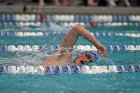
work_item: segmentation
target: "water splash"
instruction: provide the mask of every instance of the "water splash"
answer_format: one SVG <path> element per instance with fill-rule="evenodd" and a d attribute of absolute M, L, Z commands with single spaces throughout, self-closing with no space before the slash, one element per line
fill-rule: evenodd
<path fill-rule="evenodd" d="M 0 64 L 3 65 L 25 65 L 23 66 L 28 65 L 33 65 L 34 66 L 42 64 L 45 59 L 49 56 L 46 50 L 46 52 L 28 52 L 28 53 L 17 51 L 19 52 L 16 52 L 15 56 L 11 57 L 3 58 L 5 57 L 1 58 L 0 59 Z"/>

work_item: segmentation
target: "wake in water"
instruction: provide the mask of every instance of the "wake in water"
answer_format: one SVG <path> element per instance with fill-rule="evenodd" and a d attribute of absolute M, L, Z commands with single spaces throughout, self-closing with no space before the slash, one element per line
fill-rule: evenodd
<path fill-rule="evenodd" d="M 47 57 L 52 56 L 56 56 L 51 54 L 54 54 L 57 50 L 58 52 L 58 49 L 54 49 L 54 50 L 41 51 L 35 52 L 25 52 L 27 53 L 19 51 L 17 52 L 16 53 L 14 57 L 4 58 L 0 58 L 0 64 L 3 65 L 15 65 L 17 66 L 22 65 L 26 66 L 27 65 L 37 66 L 42 64 L 47 58 Z M 101 66 L 99 65 L 104 65 L 108 66 L 109 65 L 113 65 L 115 64 L 114 61 L 111 60 L 111 59 L 104 57 L 100 58 L 100 56 L 96 62 L 92 62 L 84 64 L 82 65 L 86 65 L 91 66 L 96 65 Z M 73 60 L 76 56 L 78 54 L 84 52 L 81 50 L 73 50 L 73 54 L 72 58 Z"/>
<path fill-rule="evenodd" d="M 48 56 L 47 52 L 34 52 L 30 53 L 30 52 L 27 53 L 19 52 L 20 51 L 16 52 L 16 53 L 14 57 L 4 58 L 0 58 L 0 64 L 3 65 L 33 65 L 34 66 L 42 64 L 45 58 L 46 59 L 49 55 Z"/>

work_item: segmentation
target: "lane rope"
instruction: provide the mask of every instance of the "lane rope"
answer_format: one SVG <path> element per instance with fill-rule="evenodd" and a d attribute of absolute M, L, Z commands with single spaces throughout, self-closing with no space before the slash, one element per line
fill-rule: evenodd
<path fill-rule="evenodd" d="M 35 27 L 47 26 L 48 27 L 52 24 L 57 25 L 63 27 L 72 27 L 76 25 L 76 24 L 80 24 L 84 26 L 85 27 L 110 27 L 125 26 L 140 26 L 140 22 L 81 22 L 83 21 L 79 22 L 61 22 L 57 23 L 56 21 L 52 22 L 47 23 L 49 22 L 35 22 L 37 21 L 33 22 L 19 22 L 21 21 L 16 22 L 12 22 L 8 21 L 8 22 L 3 21 L 5 22 L 0 22 L 0 27 L 6 28 L 11 27 L 9 28 L 17 26 L 15 27 L 23 27 L 34 26 L 32 27 L 36 26 Z"/>
<path fill-rule="evenodd" d="M 119 73 L 134 72 L 140 72 L 140 65 L 135 65 L 121 66 L 123 65 L 119 66 L 112 65 L 108 66 L 85 66 L 87 65 L 83 66 L 71 66 L 67 65 L 69 66 L 58 66 L 54 67 L 50 66 L 46 67 L 40 66 L 0 66 L 0 73 L 5 73 L 20 74 L 30 74 L 28 73 L 33 74 L 90 74 L 105 73 Z"/>
<path fill-rule="evenodd" d="M 67 21 L 65 22 L 72 22 L 76 21 L 78 22 L 83 21 L 87 22 L 91 21 L 100 22 L 116 22 L 118 21 L 121 22 L 119 21 L 124 22 L 131 22 L 129 21 L 135 22 L 139 22 L 140 20 L 140 15 L 72 15 L 74 14 L 68 15 L 69 14 L 65 15 L 67 14 L 63 15 L 57 14 L 52 15 L 48 14 L 43 14 L 43 13 L 41 14 L 0 14 L 0 21 L 26 21 L 24 22 L 29 21 L 45 21 L 50 22 L 54 21 L 61 22 Z"/>
<path fill-rule="evenodd" d="M 3 52 L 7 52 L 5 51 L 9 52 L 13 52 L 18 51 L 25 52 L 40 51 L 56 50 L 60 49 L 60 46 L 58 45 L 54 46 L 52 45 L 46 46 L 48 45 L 16 45 L 18 46 L 14 45 L 3 45 L 5 46 L 0 46 L 0 51 Z M 106 47 L 108 51 L 112 52 L 116 52 L 131 51 L 139 51 L 140 49 L 140 45 L 120 45 L 122 46 L 116 45 L 109 45 Z M 87 45 L 76 45 L 78 46 L 74 46 L 73 49 L 73 50 L 78 51 L 97 51 L 96 47 L 95 46 Z"/>
<path fill-rule="evenodd" d="M 32 36 L 36 37 L 40 37 L 52 35 L 63 35 L 67 33 L 65 32 L 0 32 L 0 37 L 31 37 Z M 140 33 L 118 33 L 104 32 L 100 33 L 98 32 L 92 33 L 91 31 L 91 34 L 97 37 L 115 37 L 113 36 L 119 37 L 117 36 L 123 37 L 121 36 L 127 37 L 140 38 Z"/>

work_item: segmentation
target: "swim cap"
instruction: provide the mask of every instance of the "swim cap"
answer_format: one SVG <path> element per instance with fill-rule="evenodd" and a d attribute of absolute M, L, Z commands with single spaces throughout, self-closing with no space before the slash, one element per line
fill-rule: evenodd
<path fill-rule="evenodd" d="M 98 60 L 98 56 L 95 52 L 89 51 L 88 52 L 84 52 L 82 53 L 91 54 L 94 58 L 94 59 L 90 61 L 92 62 L 96 62 Z"/>
<path fill-rule="evenodd" d="M 92 62 L 96 62 L 98 59 L 98 55 L 97 54 L 93 52 L 88 52 L 90 53 L 94 56 L 94 60 L 93 58 Z"/>

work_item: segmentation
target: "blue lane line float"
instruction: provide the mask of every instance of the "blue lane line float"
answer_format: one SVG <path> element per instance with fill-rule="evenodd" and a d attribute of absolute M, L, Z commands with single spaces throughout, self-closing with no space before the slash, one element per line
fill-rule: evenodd
<path fill-rule="evenodd" d="M 36 37 L 40 37 L 52 35 L 64 35 L 67 33 L 65 32 L 52 32 L 48 31 L 46 32 L 0 32 L 0 37 L 7 37 L 5 36 L 10 37 L 31 37 L 29 36 Z M 111 36 L 120 37 L 127 37 L 136 38 L 140 38 L 140 33 L 116 33 L 106 32 L 98 33 L 100 32 L 96 32 L 94 33 L 90 33 L 93 35 L 97 37 L 113 37 Z"/>
<path fill-rule="evenodd" d="M 0 69 L 0 73 L 7 73 L 7 66 L 1 66 Z"/>
<path fill-rule="evenodd" d="M 25 46 L 21 45 L 16 45 L 18 46 L 12 45 L 7 45 L 9 46 L 3 45 L 5 46 L 0 46 L 0 51 L 3 52 L 12 52 L 19 51 L 23 52 L 36 51 L 42 51 L 55 50 L 59 50 L 60 48 L 60 46 L 58 45 L 52 46 L 54 45 L 40 45 L 42 46 L 36 45 L 31 45 L 33 46 L 29 45 L 23 45 Z M 133 51 L 140 51 L 140 45 L 134 45 L 136 46 L 132 45 L 126 45 L 128 46 L 124 45 L 120 45 L 122 46 L 116 45 L 109 45 L 105 48 L 107 48 L 107 51 L 112 52 L 118 52 Z M 85 51 L 97 51 L 96 47 L 95 46 L 85 45 L 79 45 L 72 47 L 75 49 L 73 50 L 79 51 L 77 50 L 82 51 L 80 50 Z"/>
<path fill-rule="evenodd" d="M 68 65 L 66 66 L 58 66 L 54 67 L 50 66 L 46 67 L 38 66 L 0 66 L 0 73 L 4 73 L 19 74 L 96 74 L 101 73 L 99 74 L 104 73 L 120 73 L 135 72 L 140 72 L 140 66 L 138 65 L 133 65 L 121 66 L 123 65 L 119 66 L 112 65 L 108 66 L 85 66 L 87 65 L 83 66 L 72 66 Z"/>
<path fill-rule="evenodd" d="M 77 22 L 85 21 L 86 22 L 92 21 L 99 22 L 139 22 L 140 20 L 140 15 L 71 15 L 73 14 L 69 15 L 62 15 L 54 14 L 56 15 L 45 14 L 0 14 L 0 21 L 27 21 L 25 22 L 33 21 L 42 21 L 42 16 L 43 15 L 44 17 L 43 18 L 45 18 L 43 21 L 51 22 L 55 21 L 58 22 L 62 21 Z"/>
<path fill-rule="evenodd" d="M 85 21 L 87 22 L 82 21 L 72 22 L 64 22 L 66 21 L 60 22 L 55 22 L 57 21 L 51 22 L 37 21 L 30 22 L 29 20 L 29 22 L 19 21 L 13 22 L 15 21 L 10 21 L 6 22 L 8 21 L 2 21 L 4 22 L 0 22 L 0 27 L 6 28 L 9 27 L 26 27 L 31 26 L 35 27 L 48 26 L 51 24 L 49 23 L 53 23 L 55 25 L 56 23 L 60 23 L 56 25 L 66 27 L 71 27 L 77 24 L 80 24 L 84 26 L 85 27 L 94 27 L 92 28 L 99 27 L 112 27 L 127 26 L 140 26 L 140 22 L 96 22 L 92 21 L 94 22 L 89 22 Z"/>

